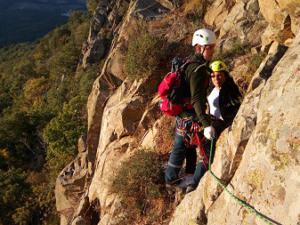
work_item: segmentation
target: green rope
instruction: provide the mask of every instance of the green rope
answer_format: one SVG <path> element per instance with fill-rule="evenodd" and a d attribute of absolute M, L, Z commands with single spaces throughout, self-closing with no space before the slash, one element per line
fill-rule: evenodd
<path fill-rule="evenodd" d="M 274 223 L 268 218 L 246 202 L 241 199 L 237 197 L 231 192 L 227 189 L 227 187 L 223 184 L 221 179 L 219 178 L 212 172 L 211 167 L 211 160 L 213 145 L 213 139 L 211 142 L 209 160 L 209 171 L 211 174 L 216 180 L 219 185 L 235 200 L 242 206 L 246 208 L 248 211 L 249 212 L 254 214 L 268 225 L 274 225 Z"/>

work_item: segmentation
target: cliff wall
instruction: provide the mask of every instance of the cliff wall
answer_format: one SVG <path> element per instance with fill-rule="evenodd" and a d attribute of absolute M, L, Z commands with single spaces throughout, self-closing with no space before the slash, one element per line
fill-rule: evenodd
<path fill-rule="evenodd" d="M 300 224 L 300 200 L 297 193 L 300 183 L 299 167 L 300 121 L 299 111 L 300 78 L 299 41 L 300 3 L 296 0 L 277 1 L 273 0 L 227 1 L 150 1 L 146 0 L 128 1 L 100 1 L 91 22 L 90 35 L 83 49 L 83 60 L 81 65 L 85 67 L 96 61 L 104 60 L 104 65 L 95 82 L 87 104 L 88 116 L 88 136 L 79 140 L 78 157 L 62 171 L 57 180 L 56 191 L 57 209 L 61 216 L 61 224 L 127 224 L 124 218 L 130 217 L 121 196 L 110 189 L 123 163 L 131 159 L 132 155 L 140 149 L 151 149 L 158 152 L 171 150 L 170 139 L 163 139 L 166 132 L 161 129 L 169 119 L 162 116 L 157 107 L 156 88 L 160 79 L 153 74 L 137 79 L 129 79 L 125 66 L 129 44 L 135 40 L 141 32 L 141 26 L 155 37 L 164 37 L 171 55 L 178 45 L 185 55 L 194 30 L 206 25 L 214 29 L 218 35 L 217 55 L 229 61 L 234 79 L 245 92 L 243 103 L 232 126 L 223 132 L 217 143 L 216 153 L 212 169 L 234 193 L 274 221 L 274 224 Z M 230 198 L 217 184 L 211 175 L 207 173 L 196 190 L 184 197 L 178 206 L 169 205 L 176 210 L 165 218 L 151 222 L 138 218 L 131 224 L 262 224 L 259 218 L 247 211 Z M 108 34 L 112 36 L 111 42 L 105 42 Z M 165 204 L 162 210 L 168 211 Z M 162 74 L 166 71 L 161 69 Z M 164 68 L 168 67 L 166 62 Z"/>

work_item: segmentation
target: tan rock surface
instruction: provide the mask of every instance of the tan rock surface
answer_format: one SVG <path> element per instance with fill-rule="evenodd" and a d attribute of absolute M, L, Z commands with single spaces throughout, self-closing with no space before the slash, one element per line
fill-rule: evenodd
<path fill-rule="evenodd" d="M 299 217 L 300 211 L 299 202 L 300 200 L 299 195 L 295 194 L 299 188 L 300 182 L 299 164 L 300 154 L 300 134 L 299 130 L 300 122 L 299 109 L 300 77 L 299 71 L 300 65 L 299 60 L 300 56 L 299 52 L 300 34 L 293 45 L 276 67 L 276 69 L 268 81 L 263 89 L 259 104 L 257 119 L 257 124 L 245 150 L 242 161 L 231 182 L 234 188 L 234 192 L 252 205 L 258 210 L 278 223 L 290 225 L 299 223 Z M 257 224 L 263 224 L 258 218 L 243 209 L 224 193 L 221 196 L 209 211 L 208 218 L 209 224 L 242 224 L 246 223 Z M 287 68 L 287 64 L 291 65 Z"/>
<path fill-rule="evenodd" d="M 204 18 L 205 22 L 217 32 L 218 36 L 217 45 L 217 50 L 219 46 L 222 52 L 231 52 L 240 47 L 243 46 L 243 48 L 247 46 L 257 48 L 261 43 L 261 35 L 268 26 L 268 24 L 261 14 L 258 2 L 258 0 L 244 1 L 241 0 L 237 1 L 224 1 L 218 0 L 209 5 L 208 10 Z"/>
<path fill-rule="evenodd" d="M 284 20 L 287 15 L 286 13 L 282 11 L 278 3 L 278 1 L 272 0 L 259 0 L 259 3 L 261 12 L 266 20 L 268 21 L 271 26 L 278 29 L 282 29 L 283 23 Z"/>
<path fill-rule="evenodd" d="M 221 27 L 224 21 L 228 15 L 228 10 L 227 6 L 226 1 L 218 0 L 216 1 L 215 1 L 209 6 L 205 15 L 204 20 L 208 25 L 212 26 Z"/>
<path fill-rule="evenodd" d="M 218 141 L 218 146 L 212 168 L 216 175 L 227 183 L 234 174 L 229 187 L 239 197 L 245 200 L 269 217 L 281 224 L 298 224 L 300 211 L 299 204 L 300 199 L 294 194 L 299 187 L 300 181 L 299 167 L 300 147 L 299 143 L 300 137 L 299 128 L 300 124 L 299 107 L 300 80 L 299 71 L 299 50 L 300 34 L 298 37 L 291 48 L 286 53 L 274 70 L 272 75 L 265 84 L 261 83 L 257 88 L 247 95 L 230 131 L 224 132 Z M 170 224 L 189 224 L 188 220 L 196 221 L 200 224 L 263 224 L 260 220 L 248 212 L 230 198 L 228 194 L 224 192 L 218 197 L 221 190 L 217 188 L 216 182 L 210 174 L 206 174 L 196 191 L 186 196 L 177 208 Z M 288 61 L 291 66 L 287 68 Z M 207 218 L 204 213 L 208 213 Z"/>
<path fill-rule="evenodd" d="M 146 81 L 140 80 L 139 82 L 135 82 L 132 84 L 124 82 L 108 101 L 104 109 L 99 142 L 97 153 L 97 162 L 93 179 L 89 189 L 89 199 L 92 200 L 98 198 L 100 202 L 102 210 L 102 215 L 110 218 L 110 224 L 114 215 L 119 214 L 120 208 L 118 201 L 114 200 L 114 195 L 110 191 L 111 183 L 116 172 L 123 160 L 130 156 L 129 152 L 136 149 L 136 138 L 133 137 L 142 118 L 146 105 L 141 96 L 143 95 L 144 85 L 148 85 Z"/>
<path fill-rule="evenodd" d="M 251 135 L 252 130 L 255 126 L 256 116 L 256 110 L 260 94 L 261 88 L 258 88 L 245 98 L 236 118 L 231 128 L 224 131 L 217 142 L 217 147 L 214 159 L 214 163 L 212 165 L 212 169 L 216 175 L 226 183 L 230 180 L 238 166 L 245 148 L 248 140 Z M 182 225 L 189 224 L 188 221 L 197 221 L 201 224 L 206 224 L 206 211 L 214 202 L 222 191 L 210 174 L 207 173 L 202 179 L 197 189 L 186 196 L 176 209 L 169 225 Z"/>
<path fill-rule="evenodd" d="M 288 39 L 292 38 L 299 33 L 300 27 L 300 2 L 297 0 L 284 0 L 280 1 L 270 0 L 259 0 L 260 10 L 266 20 L 269 24 L 268 28 L 264 33 L 262 37 L 262 47 L 266 46 L 273 41 L 277 41 L 283 44 Z"/>
<path fill-rule="evenodd" d="M 300 2 L 297 0 L 280 0 L 282 1 L 278 1 L 278 3 L 281 9 L 285 10 L 290 16 L 291 18 L 291 29 L 292 31 L 295 35 L 299 33 L 300 29 Z"/>
<path fill-rule="evenodd" d="M 255 55 L 261 44 L 265 52 L 270 48 L 268 55 L 254 75 L 247 94 L 232 127 L 223 132 L 218 141 L 214 162 L 212 166 L 214 172 L 226 183 L 231 182 L 233 191 L 239 196 L 244 198 L 275 220 L 285 224 L 296 224 L 299 213 L 299 199 L 295 194 L 299 188 L 299 118 L 298 114 L 299 108 L 299 35 L 294 45 L 285 54 L 286 48 L 278 39 L 280 29 L 287 31 L 280 37 L 284 44 L 293 42 L 293 34 L 297 34 L 299 29 L 299 13 L 298 0 L 274 1 L 251 0 L 221 1 L 217 0 L 209 6 L 204 20 L 219 32 L 219 43 L 223 49 L 229 48 L 236 39 L 250 43 Z M 63 170 L 58 179 L 56 189 L 57 207 L 61 217 L 61 224 L 90 224 L 89 218 L 93 212 L 100 218 L 98 225 L 111 225 L 120 221 L 124 213 L 119 197 L 110 190 L 111 183 L 122 161 L 128 158 L 139 147 L 153 149 L 166 153 L 170 150 L 172 145 L 170 137 L 163 137 L 162 128 L 169 125 L 163 132 L 170 132 L 174 124 L 161 118 L 157 108 L 157 99 L 152 99 L 158 81 L 153 79 L 139 80 L 132 83 L 127 81 L 123 70 L 126 50 L 129 41 L 135 38 L 137 30 L 137 22 L 141 20 L 149 24 L 152 33 L 166 37 L 170 42 L 182 42 L 190 44 L 192 30 L 198 28 L 190 18 L 182 13 L 175 12 L 176 1 L 160 0 L 162 1 L 139 0 L 130 2 L 129 10 L 123 13 L 122 23 L 114 19 L 117 12 L 111 5 L 103 11 L 113 28 L 114 37 L 102 70 L 95 82 L 89 97 L 87 106 L 88 114 L 88 131 L 86 141 L 79 141 L 79 156 Z M 185 197 L 176 209 L 170 223 L 179 225 L 192 224 L 262 224 L 258 220 L 236 204 L 222 190 L 210 175 L 206 173 L 197 189 Z M 88 40 L 91 44 L 90 49 L 94 48 L 92 41 L 102 36 L 103 25 L 92 29 Z M 245 69 L 250 55 L 241 56 L 239 73 Z M 115 6 L 120 6 L 121 1 L 113 1 L 109 3 L 119 2 Z M 170 16 L 165 16 L 171 8 Z M 89 62 L 87 53 L 85 63 Z M 100 4 L 108 4 L 107 0 Z M 163 143 L 167 138 L 169 143 Z M 280 215 L 280 210 L 286 213 Z M 261 35 L 266 28 L 265 34 Z M 202 7 L 205 2 L 201 2 Z"/>
<path fill-rule="evenodd" d="M 117 30 L 122 20 L 122 18 L 126 12 L 130 1 L 124 0 L 114 0 L 112 1 L 102 0 L 99 1 L 96 9 L 91 20 L 88 38 L 82 49 L 82 58 L 81 63 L 84 68 L 91 64 L 100 63 L 100 60 L 104 58 L 108 51 L 110 47 L 110 41 L 108 37 L 116 34 L 116 30 Z"/>

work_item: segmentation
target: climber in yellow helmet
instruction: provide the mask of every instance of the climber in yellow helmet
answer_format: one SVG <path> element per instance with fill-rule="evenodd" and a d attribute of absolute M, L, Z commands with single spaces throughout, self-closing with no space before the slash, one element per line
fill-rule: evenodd
<path fill-rule="evenodd" d="M 211 75 L 211 79 L 213 86 L 211 89 L 207 98 L 209 106 L 210 114 L 213 120 L 218 122 L 222 125 L 216 124 L 216 130 L 217 136 L 227 127 L 232 124 L 232 122 L 239 108 L 241 101 L 241 94 L 238 88 L 233 79 L 229 74 L 228 67 L 224 62 L 220 60 L 215 60 L 210 65 L 210 69 L 212 70 Z"/>
<path fill-rule="evenodd" d="M 209 112 L 211 117 L 212 125 L 215 129 L 216 133 L 216 138 L 218 138 L 222 131 L 226 128 L 232 124 L 233 120 L 236 115 L 241 103 L 241 95 L 239 90 L 233 79 L 229 74 L 227 65 L 221 60 L 217 60 L 210 63 L 211 74 L 210 74 L 212 86 L 210 89 L 207 99 L 209 107 Z M 187 193 L 194 190 L 197 186 L 201 178 L 204 174 L 208 168 L 201 162 L 197 165 L 193 178 L 192 183 L 187 187 L 186 191 Z M 204 145 L 205 149 L 209 149 L 210 143 L 208 140 Z M 216 141 L 213 142 L 216 143 Z"/>

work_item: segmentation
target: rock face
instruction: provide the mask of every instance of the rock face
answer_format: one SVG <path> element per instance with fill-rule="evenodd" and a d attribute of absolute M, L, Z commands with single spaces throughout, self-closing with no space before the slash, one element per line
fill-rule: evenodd
<path fill-rule="evenodd" d="M 299 108 L 300 72 L 299 49 L 300 35 L 298 35 L 293 44 L 276 66 L 271 76 L 266 82 L 261 84 L 246 96 L 239 112 L 230 130 L 226 130 L 219 139 L 215 157 L 212 169 L 217 176 L 227 183 L 230 181 L 230 185 L 226 186 L 238 197 L 244 200 L 278 224 L 295 224 L 299 223 L 300 208 L 298 203 L 300 199 L 294 194 L 300 183 L 299 165 L 300 149 L 300 135 L 299 131 L 300 119 L 298 112 Z M 198 222 L 196 224 L 263 224 L 260 218 L 249 212 L 238 204 L 224 191 L 219 187 L 213 177 L 208 172 L 195 192 L 188 194 L 177 208 L 170 224 L 190 224 L 186 221 Z M 288 69 L 287 64 L 291 65 Z"/>
<path fill-rule="evenodd" d="M 297 194 L 300 184 L 299 164 L 300 156 L 300 118 L 298 114 L 300 95 L 300 59 L 299 10 L 299 0 L 274 1 L 251 0 L 217 1 L 201 1 L 199 14 L 208 25 L 212 26 L 219 35 L 217 47 L 230 51 L 237 40 L 250 45 L 254 53 L 244 53 L 254 55 L 261 49 L 267 54 L 253 77 L 238 114 L 231 127 L 223 132 L 218 141 L 212 170 L 227 186 L 231 191 L 278 224 L 299 224 L 300 200 Z M 128 43 L 135 39 L 140 30 L 138 24 L 143 23 L 152 34 L 165 37 L 170 43 L 179 42 L 190 43 L 192 32 L 200 25 L 191 17 L 192 9 L 185 11 L 190 5 L 195 5 L 193 1 L 143 0 L 131 1 L 107 1 L 101 0 L 92 18 L 89 36 L 83 52 L 82 67 L 105 60 L 103 67 L 95 81 L 87 103 L 88 117 L 88 134 L 79 140 L 78 146 L 79 154 L 60 174 L 55 187 L 57 209 L 61 216 L 61 224 L 84 224 L 111 225 L 123 222 L 119 219 L 126 216 L 120 197 L 110 190 L 112 181 L 122 162 L 130 157 L 137 148 L 149 148 L 164 152 L 171 148 L 170 139 L 166 147 L 161 142 L 165 140 L 160 132 L 161 126 L 171 126 L 175 125 L 160 115 L 157 105 L 158 100 L 155 94 L 158 81 L 154 76 L 129 82 L 124 69 L 124 65 Z M 186 195 L 176 209 L 169 224 L 185 225 L 192 224 L 262 224 L 261 220 L 236 203 L 217 183 L 208 172 L 202 179 L 197 190 Z M 233 74 L 239 74 L 239 70 L 246 70 L 249 57 L 245 57 L 241 68 L 233 68 Z M 283 30 L 285 35 L 280 35 Z"/>
<path fill-rule="evenodd" d="M 109 100 L 105 106 L 101 128 L 101 134 L 97 151 L 97 163 L 95 169 L 95 174 L 89 189 L 89 200 L 99 199 L 101 204 L 102 214 L 107 220 L 112 222 L 120 213 L 120 205 L 119 200 L 115 194 L 110 194 L 110 189 L 112 178 L 124 159 L 126 159 L 129 155 L 124 153 L 132 151 L 137 148 L 137 139 L 134 135 L 142 118 L 146 105 L 142 96 L 145 83 L 141 82 L 133 83 L 129 89 L 126 83 L 122 84 L 115 93 Z M 111 224 L 102 222 L 99 224 Z"/>
<path fill-rule="evenodd" d="M 261 12 L 266 20 L 269 24 L 267 28 L 262 37 L 262 45 L 263 47 L 269 44 L 273 41 L 277 41 L 281 43 L 286 43 L 288 46 L 291 41 L 289 40 L 295 36 L 295 35 L 299 33 L 300 25 L 299 27 L 300 21 L 300 16 L 299 12 L 300 8 L 300 2 L 296 0 L 285 0 L 281 1 L 269 0 L 259 0 L 259 4 Z"/>
<path fill-rule="evenodd" d="M 114 0 L 112 1 L 100 0 L 97 7 L 91 20 L 89 34 L 88 38 L 82 50 L 82 54 L 83 56 L 82 61 L 82 65 L 84 68 L 91 64 L 100 63 L 100 61 L 108 52 L 113 36 L 116 35 L 118 27 L 127 10 L 130 1 L 122 0 Z"/>
<path fill-rule="evenodd" d="M 300 184 L 299 162 L 300 156 L 300 133 L 299 131 L 300 119 L 298 112 L 300 108 L 299 101 L 300 81 L 300 60 L 300 49 L 299 45 L 300 41 L 300 35 L 298 35 L 293 44 L 281 60 L 277 65 L 272 75 L 262 89 L 257 112 L 257 124 L 251 135 L 239 166 L 231 182 L 234 188 L 234 192 L 248 202 L 262 213 L 271 218 L 278 223 L 283 224 L 299 224 L 300 209 L 299 204 L 300 198 L 295 193 Z M 260 219 L 249 213 L 238 205 L 223 192 L 208 212 L 208 224 L 261 224 Z M 289 69 L 285 66 L 289 64 Z"/>
<path fill-rule="evenodd" d="M 231 1 L 227 1 L 217 0 L 209 7 L 204 19 L 210 26 L 216 26 L 220 33 L 219 38 L 219 42 L 221 42 L 221 47 L 225 50 L 229 48 L 237 42 L 237 38 L 241 43 L 249 43 L 253 46 L 259 45 L 260 39 L 257 33 L 261 33 L 267 26 L 267 24 L 260 12 L 260 9 L 257 0 L 245 1 L 238 0 L 235 4 Z"/>
<path fill-rule="evenodd" d="M 75 160 L 68 165 L 60 174 L 57 179 L 56 184 L 55 192 L 56 202 L 56 207 L 61 216 L 61 224 L 67 224 L 67 221 L 71 220 L 73 215 L 77 208 L 79 202 L 82 196 L 86 189 L 87 182 L 88 176 L 88 165 L 87 150 L 85 145 L 85 141 L 83 137 L 81 137 L 78 142 L 78 149 L 79 153 Z"/>
<path fill-rule="evenodd" d="M 212 166 L 212 170 L 224 183 L 228 183 L 235 172 L 239 164 L 242 157 L 248 141 L 256 125 L 257 115 L 257 106 L 259 102 L 259 98 L 261 93 L 261 89 L 257 89 L 245 97 L 235 120 L 230 129 L 226 129 L 219 138 L 217 143 L 217 147 L 214 158 L 214 162 Z M 176 209 L 170 224 L 187 224 L 192 223 L 207 224 L 207 219 L 206 214 L 208 210 L 218 197 L 222 191 L 222 190 L 210 174 L 206 173 L 202 179 L 196 191 L 193 192 L 187 195 Z"/>
<path fill-rule="evenodd" d="M 61 224 L 91 224 L 89 216 L 95 213 L 101 206 L 101 224 L 107 224 L 103 221 L 110 221 L 116 212 L 120 213 L 116 196 L 112 196 L 108 193 L 111 179 L 114 174 L 115 169 L 119 167 L 122 159 L 129 156 L 125 153 L 137 145 L 139 129 L 145 132 L 155 121 L 158 117 L 156 103 L 152 104 L 148 104 L 149 98 L 157 88 L 151 85 L 158 83 L 150 79 L 143 80 L 133 83 L 128 81 L 123 71 L 124 57 L 129 39 L 134 39 L 137 31 L 137 20 L 152 19 L 167 12 L 168 8 L 165 7 L 157 1 L 154 5 L 152 1 L 136 1 L 131 3 L 122 23 L 115 35 L 110 51 L 106 59 L 102 70 L 99 76 L 94 83 L 93 88 L 88 99 L 87 107 L 88 113 L 88 130 L 87 137 L 84 143 L 84 150 L 80 150 L 77 158 L 64 169 L 57 179 L 55 192 L 57 201 L 57 209 L 61 216 Z M 91 40 L 101 37 L 101 30 L 108 25 L 105 21 L 110 11 L 125 1 L 114 2 L 100 1 L 93 18 L 88 41 L 90 41 L 92 50 L 96 44 Z M 86 53 L 86 60 L 90 57 L 89 53 Z M 165 6 L 169 1 L 163 1 Z"/>

